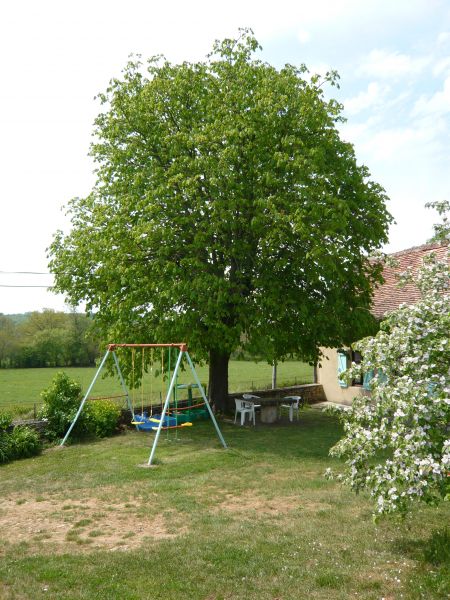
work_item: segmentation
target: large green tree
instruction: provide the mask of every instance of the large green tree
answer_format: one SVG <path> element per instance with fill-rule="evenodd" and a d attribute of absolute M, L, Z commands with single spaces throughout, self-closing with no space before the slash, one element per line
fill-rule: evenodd
<path fill-rule="evenodd" d="M 342 106 L 323 97 L 323 81 L 308 75 L 306 68 L 286 65 L 280 70 L 253 57 L 259 46 L 250 31 L 243 30 L 239 39 L 217 42 L 205 62 L 172 64 L 160 57 L 149 59 L 145 75 L 139 62 L 129 62 L 121 79 L 115 79 L 100 97 L 105 109 L 97 118 L 91 153 L 98 165 L 96 185 L 89 196 L 70 201 L 73 228 L 67 236 L 58 231 L 50 248 L 50 267 L 55 276 L 57 290 L 68 294 L 72 303 L 86 302 L 108 341 L 187 341 L 196 358 L 208 360 L 210 368 L 210 396 L 219 408 L 224 408 L 228 386 L 228 363 L 231 352 L 241 344 L 263 348 L 268 361 L 295 353 L 314 361 L 320 345 L 338 345 L 350 337 L 359 337 L 358 327 L 366 323 L 372 287 L 379 275 L 377 265 L 368 261 L 367 255 L 386 241 L 389 220 L 383 188 L 370 180 L 368 170 L 357 163 L 352 145 L 341 140 L 337 128 Z M 334 84 L 334 73 L 325 79 Z"/>

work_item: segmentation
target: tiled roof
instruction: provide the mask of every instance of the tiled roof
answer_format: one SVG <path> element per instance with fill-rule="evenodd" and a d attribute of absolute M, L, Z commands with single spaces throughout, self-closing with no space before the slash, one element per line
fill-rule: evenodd
<path fill-rule="evenodd" d="M 384 266 L 383 273 L 384 283 L 375 290 L 372 308 L 372 312 L 376 318 L 380 319 L 393 310 L 399 307 L 401 303 L 413 304 L 420 299 L 420 293 L 417 287 L 413 283 L 409 283 L 402 287 L 398 286 L 398 276 L 409 268 L 415 272 L 421 266 L 424 256 L 433 252 L 438 259 L 445 259 L 447 251 L 447 245 L 442 245 L 438 243 L 433 243 L 415 247 L 389 255 L 397 260 L 398 266 L 396 267 Z"/>

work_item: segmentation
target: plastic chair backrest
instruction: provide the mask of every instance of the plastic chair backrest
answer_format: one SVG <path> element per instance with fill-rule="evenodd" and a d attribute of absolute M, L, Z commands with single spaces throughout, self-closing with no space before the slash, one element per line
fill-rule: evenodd
<path fill-rule="evenodd" d="M 243 394 L 243 398 L 246 400 L 256 399 L 260 399 L 260 397 L 256 395 L 250 394 Z"/>
<path fill-rule="evenodd" d="M 300 396 L 287 396 L 283 398 L 287 400 L 293 400 L 296 402 L 293 404 L 294 408 L 299 408 L 299 405 L 302 400 L 302 397 Z"/>
<path fill-rule="evenodd" d="M 239 411 L 246 410 L 250 408 L 248 403 L 244 400 L 239 399 L 235 399 L 235 401 L 236 409 Z"/>

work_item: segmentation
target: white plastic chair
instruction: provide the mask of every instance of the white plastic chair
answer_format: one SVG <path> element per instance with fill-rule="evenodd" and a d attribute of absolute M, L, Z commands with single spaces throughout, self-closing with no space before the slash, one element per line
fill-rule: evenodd
<path fill-rule="evenodd" d="M 297 416 L 297 420 L 299 420 L 299 414 L 300 406 L 304 404 L 302 396 L 287 396 L 282 399 L 291 400 L 291 402 L 284 404 L 280 404 L 280 413 L 285 409 L 289 409 L 289 419 L 292 423 L 293 420 L 294 412 L 295 412 Z"/>
<path fill-rule="evenodd" d="M 255 403 L 255 401 L 260 399 L 260 397 L 256 395 L 252 394 L 243 394 L 243 398 L 253 403 L 254 409 L 261 409 L 261 404 L 259 404 Z"/>
<path fill-rule="evenodd" d="M 249 416 L 249 421 L 253 420 L 253 425 L 255 425 L 255 407 L 253 402 L 249 402 L 244 400 L 239 399 L 235 399 L 235 416 L 234 423 L 236 423 L 238 413 L 242 414 L 241 415 L 241 426 L 245 425 L 245 415 L 248 414 Z"/>
<path fill-rule="evenodd" d="M 255 400 L 259 400 L 260 398 L 260 397 L 256 395 L 244 393 L 243 396 L 244 400 L 246 400 L 251 401 L 254 405 L 255 409 L 257 408 L 261 408 L 261 405 L 255 403 Z"/>

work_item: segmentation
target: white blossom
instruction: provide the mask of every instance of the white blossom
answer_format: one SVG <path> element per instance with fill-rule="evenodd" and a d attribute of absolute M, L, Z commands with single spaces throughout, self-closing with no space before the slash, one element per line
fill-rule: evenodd
<path fill-rule="evenodd" d="M 450 498 L 450 445 L 448 425 L 450 421 L 450 325 L 449 262 L 439 262 L 431 256 L 426 258 L 423 266 L 414 276 L 414 281 L 421 292 L 421 300 L 413 306 L 403 305 L 387 317 L 376 336 L 361 341 L 356 345 L 363 357 L 362 365 L 352 366 L 347 373 L 350 379 L 362 370 L 372 369 L 378 372 L 372 381 L 372 395 L 357 397 L 350 410 L 338 413 L 344 427 L 344 437 L 331 449 L 330 454 L 345 459 L 346 469 L 337 477 L 355 490 L 367 489 L 376 500 L 376 512 L 381 514 L 408 509 L 410 503 L 416 500 L 433 501 Z M 382 458 L 381 452 L 386 452 L 390 458 Z M 332 476 L 331 470 L 327 468 L 327 476 Z"/>

